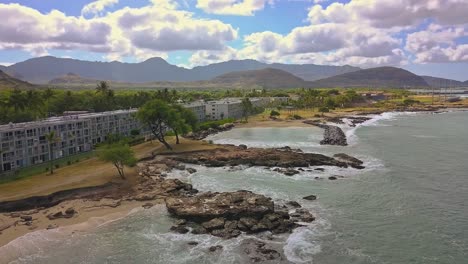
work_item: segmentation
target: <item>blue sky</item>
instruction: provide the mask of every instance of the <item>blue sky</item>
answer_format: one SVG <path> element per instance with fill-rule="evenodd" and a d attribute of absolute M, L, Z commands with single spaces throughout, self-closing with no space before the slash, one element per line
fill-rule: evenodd
<path fill-rule="evenodd" d="M 34 57 L 48 55 L 86 60 L 138 62 L 156 56 L 162 57 L 171 63 L 186 67 L 191 67 L 235 59 L 254 59 L 266 62 L 335 65 L 351 65 L 365 68 L 390 65 L 405 68 L 416 73 L 464 80 L 468 78 L 468 0 L 401 0 L 397 1 L 365 0 L 334 1 L 328 0 L 124 0 L 75 0 L 71 1 L 55 0 L 2 0 L 0 4 L 0 17 L 7 19 L 0 27 L 0 64 L 7 65 Z"/>

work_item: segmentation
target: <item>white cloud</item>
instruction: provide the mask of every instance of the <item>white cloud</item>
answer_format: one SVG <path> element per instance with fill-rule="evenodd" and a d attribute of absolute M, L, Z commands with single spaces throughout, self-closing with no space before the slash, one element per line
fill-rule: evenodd
<path fill-rule="evenodd" d="M 225 43 L 237 38 L 237 30 L 230 25 L 217 20 L 195 18 L 191 12 L 180 10 L 175 2 L 168 0 L 152 0 L 148 6 L 137 8 L 131 8 L 127 7 L 113 12 L 108 12 L 103 16 L 91 18 L 68 16 L 56 9 L 45 15 L 34 9 L 17 4 L 0 4 L 0 17 L 9 22 L 0 24 L 0 49 L 20 49 L 25 50 L 36 56 L 47 54 L 50 49 L 75 50 L 81 50 L 104 53 L 107 59 L 120 59 L 127 56 L 132 56 L 138 59 L 145 59 L 151 56 L 159 56 L 167 59 L 167 52 L 177 50 L 221 50 L 226 48 Z"/>
<path fill-rule="evenodd" d="M 0 62 L 0 65 L 3 66 L 9 66 L 15 64 L 11 62 Z"/>
<path fill-rule="evenodd" d="M 314 5 L 310 10 L 308 17 L 312 23 L 323 23 L 327 22 L 334 23 L 355 23 L 366 24 L 373 27 L 384 28 L 415 26 L 429 18 L 433 19 L 440 24 L 461 24 L 468 23 L 468 0 L 394 0 L 390 1 L 372 0 L 352 0 L 348 3 L 334 3 L 325 8 L 319 5 Z"/>
<path fill-rule="evenodd" d="M 95 1 L 90 3 L 86 5 L 82 8 L 81 13 L 83 16 L 88 15 L 92 15 L 96 16 L 101 15 L 106 8 L 111 7 L 119 2 L 119 0 L 97 0 Z"/>
<path fill-rule="evenodd" d="M 217 0 L 197 0 L 197 4 L 196 7 L 201 9 L 208 13 L 222 15 L 229 15 L 250 16 L 254 15 L 255 11 L 263 10 L 268 3 L 272 4 L 274 2 L 271 0 Z"/>

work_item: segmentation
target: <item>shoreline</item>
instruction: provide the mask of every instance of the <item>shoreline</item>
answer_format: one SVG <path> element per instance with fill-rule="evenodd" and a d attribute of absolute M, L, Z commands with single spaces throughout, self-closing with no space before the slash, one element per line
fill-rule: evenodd
<path fill-rule="evenodd" d="M 143 206 L 149 202 L 155 205 L 164 203 L 164 201 L 159 197 L 152 200 L 144 200 L 140 201 L 124 199 L 120 200 L 112 199 L 104 199 L 97 201 L 93 201 L 88 199 L 68 200 L 49 208 L 38 210 L 30 210 L 17 213 L 21 215 L 30 215 L 34 221 L 32 225 L 26 225 L 17 217 L 11 217 L 11 213 L 0 213 L 0 257 L 0 262 L 4 261 L 3 257 L 16 258 L 12 255 L 15 248 L 14 244 L 24 238 L 29 234 L 37 232 L 45 232 L 60 231 L 61 235 L 65 236 L 73 234 L 75 232 L 87 232 L 106 224 L 123 218 L 133 213 L 143 209 Z M 305 120 L 269 120 L 267 121 L 257 121 L 245 124 L 236 125 L 236 128 L 271 127 L 312 127 L 302 122 Z M 63 211 L 68 208 L 73 208 L 79 212 L 69 219 L 62 218 L 54 220 L 48 220 L 47 214 L 59 210 Z M 466 107 L 462 108 L 445 108 L 432 110 L 431 112 L 441 111 L 445 112 L 456 111 L 466 111 Z M 360 115 L 363 111 L 354 111 L 356 112 L 340 113 L 338 116 L 342 117 Z M 385 112 L 365 115 L 368 116 L 377 114 L 405 112 L 429 112 L 427 111 L 383 111 Z M 55 224 L 58 226 L 48 230 L 48 227 Z M 115 204 L 119 201 L 118 205 Z M 10 225 L 10 227 L 4 227 Z"/>
<path fill-rule="evenodd" d="M 69 234 L 76 231 L 86 231 L 102 225 L 103 219 L 107 222 L 115 221 L 130 214 L 132 211 L 141 209 L 148 201 L 122 201 L 117 203 L 115 199 L 103 199 L 99 201 L 94 201 L 83 199 L 65 201 L 55 206 L 40 210 L 30 210 L 21 212 L 9 213 L 4 213 L 0 214 L 0 227 L 11 226 L 1 231 L 0 239 L 0 252 L 19 239 L 31 233 L 39 231 L 52 231 L 56 230 L 65 231 L 69 229 Z M 47 214 L 52 212 L 61 211 L 68 208 L 72 208 L 79 212 L 70 218 L 62 218 L 51 220 L 47 218 Z M 30 226 L 27 225 L 17 217 L 11 217 L 16 214 L 23 216 L 31 216 L 34 221 Z M 162 200 L 154 200 L 152 204 L 161 204 Z"/>

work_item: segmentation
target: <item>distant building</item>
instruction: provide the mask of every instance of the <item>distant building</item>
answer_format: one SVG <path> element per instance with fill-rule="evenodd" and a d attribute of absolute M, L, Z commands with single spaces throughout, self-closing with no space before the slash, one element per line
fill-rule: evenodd
<path fill-rule="evenodd" d="M 361 96 L 367 99 L 373 100 L 376 101 L 380 101 L 388 99 L 384 93 L 362 93 Z"/>
<path fill-rule="evenodd" d="M 206 108 L 205 109 L 206 113 L 206 117 L 212 120 L 217 120 L 229 118 L 233 118 L 237 119 L 242 117 L 243 114 L 242 103 L 241 99 L 237 98 L 229 98 L 221 100 L 213 101 L 209 101 L 205 103 Z"/>
<path fill-rule="evenodd" d="M 181 105 L 193 112 L 197 118 L 199 122 L 203 122 L 206 121 L 206 106 L 205 102 L 201 101 L 198 101 L 190 103 Z"/>
<path fill-rule="evenodd" d="M 50 160 L 48 143 L 45 136 L 53 130 L 58 138 L 58 142 L 53 144 L 53 159 L 56 159 L 92 150 L 95 145 L 106 140 L 107 135 L 112 134 L 117 134 L 129 136 L 132 130 L 141 130 L 139 122 L 133 117 L 137 109 L 96 113 L 89 113 L 49 118 L 41 121 L 3 125 L 0 126 L 0 172 L 10 171 L 29 166 L 43 163 Z"/>

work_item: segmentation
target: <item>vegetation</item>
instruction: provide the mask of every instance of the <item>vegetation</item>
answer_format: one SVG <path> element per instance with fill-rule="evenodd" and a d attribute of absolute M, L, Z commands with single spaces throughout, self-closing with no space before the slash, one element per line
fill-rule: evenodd
<path fill-rule="evenodd" d="M 273 110 L 271 110 L 270 115 L 270 117 L 276 117 L 280 116 L 280 112 Z"/>
<path fill-rule="evenodd" d="M 195 130 L 207 130 L 210 128 L 216 128 L 225 124 L 230 123 L 232 123 L 236 120 L 232 118 L 228 118 L 226 119 L 219 120 L 207 121 L 202 123 L 198 125 L 198 129 Z"/>
<path fill-rule="evenodd" d="M 133 151 L 129 145 L 118 143 L 111 144 L 105 145 L 99 148 L 97 153 L 100 160 L 107 162 L 111 162 L 116 168 L 121 178 L 125 179 L 124 167 L 127 166 L 131 167 L 135 165 L 137 160 Z"/>
<path fill-rule="evenodd" d="M 48 143 L 49 160 L 50 166 L 50 174 L 53 174 L 54 172 L 54 154 L 53 156 L 54 151 L 54 147 L 60 140 L 60 139 L 55 133 L 55 131 L 51 131 L 51 132 L 45 135 L 45 137 Z"/>
<path fill-rule="evenodd" d="M 242 102 L 242 110 L 243 116 L 246 122 L 248 122 L 248 116 L 254 112 L 254 108 L 249 98 L 248 97 L 244 97 L 246 98 L 243 98 L 241 104 Z"/>

